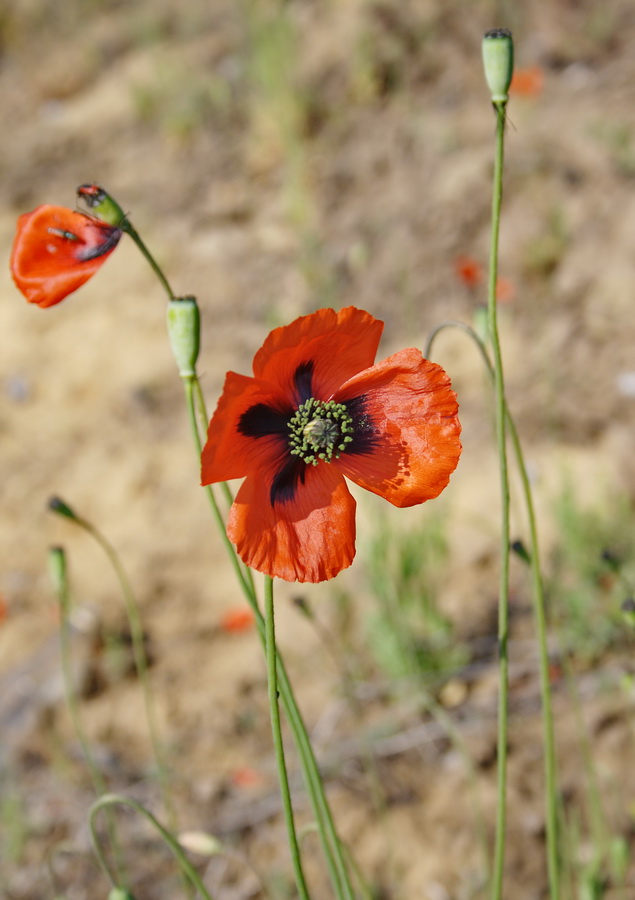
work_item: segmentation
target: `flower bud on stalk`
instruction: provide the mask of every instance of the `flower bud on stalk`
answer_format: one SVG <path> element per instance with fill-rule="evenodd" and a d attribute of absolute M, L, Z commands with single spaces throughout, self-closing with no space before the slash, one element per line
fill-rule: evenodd
<path fill-rule="evenodd" d="M 170 342 L 181 378 L 190 378 L 196 375 L 196 362 L 198 357 L 200 345 L 200 316 L 198 307 L 195 297 L 189 296 L 169 301 L 167 312 L 167 323 Z"/>
<path fill-rule="evenodd" d="M 498 28 L 486 32 L 483 38 L 482 45 L 483 62 L 486 80 L 492 95 L 492 100 L 494 104 L 506 103 L 508 99 L 508 93 L 513 74 L 514 62 L 514 52 L 512 34 L 508 29 Z"/>
<path fill-rule="evenodd" d="M 120 227 L 125 219 L 125 214 L 119 205 L 104 189 L 97 185 L 93 184 L 86 184 L 78 187 L 76 191 L 77 195 L 86 205 L 90 209 L 93 216 L 113 226 Z"/>
<path fill-rule="evenodd" d="M 48 505 L 49 510 L 74 521 L 78 521 L 78 518 L 74 511 L 60 498 L 54 495 L 53 497 L 49 498 Z"/>

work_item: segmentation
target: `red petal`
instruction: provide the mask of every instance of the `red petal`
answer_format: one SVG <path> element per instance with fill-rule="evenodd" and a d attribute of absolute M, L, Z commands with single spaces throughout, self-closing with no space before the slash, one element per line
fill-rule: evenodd
<path fill-rule="evenodd" d="M 78 212 L 61 207 L 45 205 L 19 217 L 17 231 L 12 250 L 10 265 L 15 284 L 29 301 L 43 307 L 49 307 L 59 302 L 86 282 L 100 267 L 116 246 L 121 236 L 119 229 Z"/>
<path fill-rule="evenodd" d="M 359 485 L 382 496 L 398 507 L 411 506 L 435 497 L 443 490 L 457 465 L 461 449 L 457 402 L 448 377 L 441 367 L 423 358 L 418 350 L 408 349 L 399 352 L 348 381 L 333 397 L 339 403 L 363 396 L 364 410 L 377 432 L 377 442 L 368 454 L 343 453 L 334 465 L 344 474 Z"/>
<path fill-rule="evenodd" d="M 314 365 L 313 387 L 312 394 L 317 399 L 329 399 L 341 384 L 358 372 L 373 364 L 384 324 L 365 311 L 349 307 L 337 312 L 331 308 L 321 309 L 310 315 L 299 318 L 287 326 L 278 328 L 271 332 L 254 358 L 253 371 L 255 376 L 277 384 L 290 400 L 295 394 L 294 374 L 299 365 L 312 361 Z"/>
<path fill-rule="evenodd" d="M 273 386 L 262 383 L 253 378 L 229 372 L 226 376 L 223 392 L 209 425 L 207 442 L 202 453 L 201 481 L 204 485 L 243 477 L 258 468 L 276 466 L 287 452 L 288 440 L 283 445 L 273 436 L 254 437 L 242 435 L 238 429 L 240 417 L 252 407 L 259 404 L 277 408 L 285 402 Z"/>
<path fill-rule="evenodd" d="M 244 563 L 257 570 L 288 581 L 319 582 L 330 579 L 352 563 L 355 552 L 355 502 L 340 474 L 332 464 L 323 463 L 316 466 L 308 466 L 304 485 L 298 484 L 293 500 L 271 506 L 270 490 L 274 469 L 249 475 L 240 489 L 230 512 L 227 533 Z"/>

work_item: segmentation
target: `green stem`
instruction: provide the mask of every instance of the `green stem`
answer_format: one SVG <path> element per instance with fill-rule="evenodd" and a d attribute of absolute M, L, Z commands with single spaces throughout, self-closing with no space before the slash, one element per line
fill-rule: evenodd
<path fill-rule="evenodd" d="M 268 693 L 272 730 L 274 748 L 285 820 L 297 886 L 300 897 L 308 900 L 309 896 L 305 881 L 296 831 L 285 757 L 278 701 L 277 655 L 275 637 L 274 600 L 273 579 L 265 575 L 265 649 L 267 669 Z"/>
<path fill-rule="evenodd" d="M 492 891 L 492 900 L 500 900 L 502 894 L 506 832 L 508 712 L 508 621 L 509 591 L 510 525 L 510 504 L 506 439 L 506 410 L 502 356 L 497 323 L 496 287 L 497 279 L 504 148 L 505 118 L 506 102 L 496 102 L 494 106 L 497 119 L 492 205 L 492 224 L 489 269 L 488 298 L 488 328 L 494 363 L 495 418 L 497 450 L 499 461 L 501 504 L 501 562 L 499 596 L 498 644 L 499 650 L 499 692 L 497 757 L 498 763 L 496 831 Z"/>
<path fill-rule="evenodd" d="M 539 657 L 540 684 L 544 747 L 546 831 L 548 868 L 551 900 L 557 900 L 560 896 L 560 877 L 558 852 L 559 836 L 558 789 L 557 762 L 550 676 L 545 593 L 541 567 L 538 531 L 533 495 L 520 439 L 515 423 L 506 403 L 505 406 L 506 421 L 520 475 L 528 522 L 530 545 L 530 563 L 532 578 L 532 591 Z M 440 324 L 432 333 L 426 347 L 425 356 L 429 357 L 433 341 L 441 330 L 448 327 L 456 327 L 465 332 L 476 344 L 492 378 L 495 374 L 485 346 L 478 334 L 469 326 L 459 322 L 449 322 Z"/>
<path fill-rule="evenodd" d="M 199 416 L 200 428 L 200 434 L 206 434 L 209 420 L 205 399 L 198 376 L 196 374 L 193 378 L 193 389 Z M 233 495 L 229 485 L 225 482 L 221 482 L 221 489 L 229 509 L 233 502 Z M 199 435 L 199 431 L 197 430 L 195 439 L 200 452 L 202 445 Z M 251 574 L 251 570 L 248 569 L 246 573 L 253 585 L 253 579 Z"/>
<path fill-rule="evenodd" d="M 349 875 L 343 845 L 337 833 L 317 761 L 282 658 L 277 650 L 277 679 L 284 710 L 289 722 L 302 764 L 302 768 L 312 808 L 316 819 L 329 874 L 337 896 L 343 900 L 353 900 L 354 894 Z M 227 536 L 223 517 L 211 485 L 206 485 L 206 492 L 211 509 L 241 589 L 254 614 L 260 638 L 265 648 L 265 620 L 260 610 L 251 572 L 249 568 L 243 568 L 232 544 Z M 195 405 L 194 390 L 195 378 L 183 378 L 187 408 L 194 440 L 199 456 L 202 448 Z"/>
<path fill-rule="evenodd" d="M 106 876 L 114 886 L 118 885 L 107 864 L 97 833 L 95 819 L 101 808 L 106 809 L 114 805 L 123 805 L 132 809 L 145 818 L 158 832 L 177 860 L 182 872 L 205 900 L 212 900 L 212 896 L 207 890 L 196 870 L 189 861 L 179 843 L 167 829 L 144 807 L 130 798 L 115 794 L 106 794 L 93 804 L 89 813 L 89 824 L 92 844 L 100 864 Z"/>
<path fill-rule="evenodd" d="M 129 579 L 115 549 L 101 532 L 88 521 L 76 515 L 74 520 L 89 533 L 103 550 L 113 568 L 122 592 L 130 631 L 135 668 L 141 685 L 152 748 L 156 762 L 159 785 L 163 802 L 171 829 L 176 830 L 176 815 L 169 788 L 169 773 L 159 729 L 154 698 L 150 683 L 147 658 L 144 643 L 144 632 L 138 605 Z"/>
<path fill-rule="evenodd" d="M 99 768 L 95 762 L 87 739 L 83 729 L 75 688 L 72 667 L 71 632 L 69 613 L 70 609 L 70 595 L 64 565 L 62 573 L 62 580 L 58 587 L 58 599 L 61 616 L 60 629 L 61 660 L 66 699 L 72 726 L 82 751 L 97 797 L 106 796 L 107 786 Z M 107 818 L 107 829 L 113 853 L 114 866 L 120 883 L 122 878 L 121 848 L 117 836 L 113 817 L 109 814 Z"/>
<path fill-rule="evenodd" d="M 121 229 L 130 236 L 149 264 L 168 296 L 169 300 L 175 299 L 175 295 L 166 277 L 137 231 L 127 218 L 121 223 Z"/>

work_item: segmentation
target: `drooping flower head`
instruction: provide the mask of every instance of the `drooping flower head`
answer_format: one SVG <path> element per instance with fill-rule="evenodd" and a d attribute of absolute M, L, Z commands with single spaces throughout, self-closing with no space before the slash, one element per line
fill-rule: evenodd
<path fill-rule="evenodd" d="M 119 243 L 122 232 L 119 228 L 91 216 L 63 207 L 44 205 L 20 216 L 11 254 L 10 267 L 15 284 L 28 301 L 44 308 L 58 303 L 85 283 L 101 266 Z"/>
<path fill-rule="evenodd" d="M 364 311 L 351 307 L 338 311 L 325 308 L 272 331 L 253 360 L 253 377 L 228 372 L 221 398 L 210 423 L 202 458 L 202 484 L 245 478 L 230 511 L 227 532 L 244 563 L 260 571 L 290 581 L 319 582 L 333 577 L 351 564 L 355 551 L 355 503 L 343 476 L 401 508 L 415 505 L 437 496 L 444 489 L 457 464 L 461 448 L 457 401 L 446 372 L 415 349 L 405 349 L 373 366 L 384 324 Z"/>

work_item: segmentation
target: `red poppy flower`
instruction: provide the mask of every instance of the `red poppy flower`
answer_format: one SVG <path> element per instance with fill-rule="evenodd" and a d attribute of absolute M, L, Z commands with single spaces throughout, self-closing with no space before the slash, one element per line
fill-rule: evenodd
<path fill-rule="evenodd" d="M 10 267 L 15 284 L 29 301 L 41 307 L 48 307 L 58 303 L 82 285 L 97 271 L 117 245 L 122 233 L 119 228 L 79 212 L 62 207 L 44 205 L 19 217 L 17 231 L 11 254 Z"/>
<path fill-rule="evenodd" d="M 351 564 L 355 551 L 355 503 L 343 476 L 401 508 L 419 504 L 440 494 L 457 464 L 461 447 L 456 398 L 446 373 L 414 348 L 401 351 L 373 366 L 384 323 L 351 306 L 338 312 L 325 308 L 272 331 L 253 360 L 253 378 L 228 372 L 221 398 L 209 426 L 207 442 L 202 455 L 202 484 L 245 477 L 231 510 L 226 531 L 246 565 L 289 581 L 316 582 L 327 580 Z"/>

